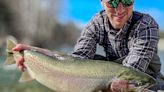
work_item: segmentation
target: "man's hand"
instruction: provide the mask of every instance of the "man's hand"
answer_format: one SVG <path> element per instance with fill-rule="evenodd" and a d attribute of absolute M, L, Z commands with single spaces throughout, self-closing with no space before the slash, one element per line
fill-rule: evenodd
<path fill-rule="evenodd" d="M 20 52 L 24 50 L 30 50 L 32 47 L 28 45 L 22 44 L 17 44 L 13 49 L 12 47 L 12 51 L 15 52 Z M 20 71 L 24 71 L 25 68 L 24 63 L 24 58 L 25 57 L 21 56 L 18 58 L 14 58 L 16 62 L 17 67 Z"/>
<path fill-rule="evenodd" d="M 26 50 L 31 50 L 36 51 L 43 54 L 50 56 L 53 56 L 54 55 L 53 52 L 52 52 L 49 50 L 45 49 L 32 46 L 23 44 L 17 44 L 13 49 L 12 47 L 12 51 L 15 52 L 20 52 Z M 18 58 L 14 58 L 16 62 L 16 64 L 19 70 L 24 71 L 25 68 L 24 63 L 24 58 L 25 57 L 21 56 Z"/>
<path fill-rule="evenodd" d="M 132 92 L 130 91 L 134 90 L 135 86 L 133 84 L 129 84 L 128 81 L 124 80 L 121 80 L 117 79 L 113 81 L 111 85 L 111 92 Z"/>

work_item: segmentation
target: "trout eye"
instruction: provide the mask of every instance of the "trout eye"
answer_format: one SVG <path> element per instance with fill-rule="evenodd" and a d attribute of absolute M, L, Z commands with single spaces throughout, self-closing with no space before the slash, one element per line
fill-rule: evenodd
<path fill-rule="evenodd" d="M 141 82 L 137 82 L 139 83 L 135 83 L 135 86 L 140 86 L 145 85 Z"/>
<path fill-rule="evenodd" d="M 148 84 L 144 81 L 140 82 L 134 81 L 130 81 L 129 84 L 133 84 L 137 87 L 142 86 Z"/>

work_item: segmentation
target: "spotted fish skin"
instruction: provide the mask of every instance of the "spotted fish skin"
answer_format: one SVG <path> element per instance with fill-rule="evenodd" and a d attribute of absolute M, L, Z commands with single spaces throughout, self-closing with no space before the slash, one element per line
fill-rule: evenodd
<path fill-rule="evenodd" d="M 20 81 L 26 81 L 34 79 L 38 81 L 38 82 L 55 91 L 56 92 L 95 92 L 99 90 L 106 89 L 113 80 L 116 79 L 127 80 L 127 81 L 136 83 L 136 89 L 142 87 L 147 88 L 156 83 L 154 79 L 148 75 L 144 73 L 121 65 L 113 62 L 108 61 L 96 60 L 85 60 L 74 58 L 66 54 L 62 54 L 59 52 L 54 52 L 54 56 L 48 56 L 33 50 L 25 50 L 22 52 L 12 52 L 11 49 L 14 43 L 10 40 L 8 40 L 8 44 L 6 44 L 11 46 L 7 46 L 8 58 L 6 61 L 6 64 L 12 64 L 11 61 L 13 62 L 12 57 L 17 58 L 21 55 L 25 56 L 24 57 L 25 62 L 26 70 L 22 75 L 20 79 Z"/>

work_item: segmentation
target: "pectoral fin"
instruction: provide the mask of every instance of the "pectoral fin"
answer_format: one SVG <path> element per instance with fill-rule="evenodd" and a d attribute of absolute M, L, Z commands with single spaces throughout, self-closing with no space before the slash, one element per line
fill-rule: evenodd
<path fill-rule="evenodd" d="M 26 69 L 22 74 L 19 80 L 19 82 L 25 82 L 30 81 L 35 79 L 29 74 L 29 73 Z"/>

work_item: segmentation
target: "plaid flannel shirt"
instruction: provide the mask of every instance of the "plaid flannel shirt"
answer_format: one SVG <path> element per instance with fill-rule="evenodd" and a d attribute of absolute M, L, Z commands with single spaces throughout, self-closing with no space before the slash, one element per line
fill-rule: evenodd
<path fill-rule="evenodd" d="M 132 15 L 128 21 L 126 23 L 123 28 L 118 31 L 113 29 L 104 10 L 96 14 L 90 21 L 83 30 L 80 38 L 79 38 L 72 54 L 74 57 L 78 57 L 86 59 L 94 59 L 94 54 L 95 56 L 97 44 L 103 46 L 105 51 L 107 60 L 118 60 L 118 62 L 123 64 L 125 66 L 134 68 L 152 75 L 155 73 L 160 71 L 161 64 L 159 58 L 157 54 L 159 35 L 159 31 L 158 26 L 154 19 L 150 16 L 148 14 L 144 14 L 134 11 Z M 132 16 L 139 16 L 142 15 L 142 18 L 138 20 L 137 21 L 132 28 L 129 33 L 127 38 L 127 31 L 132 23 Z"/>

